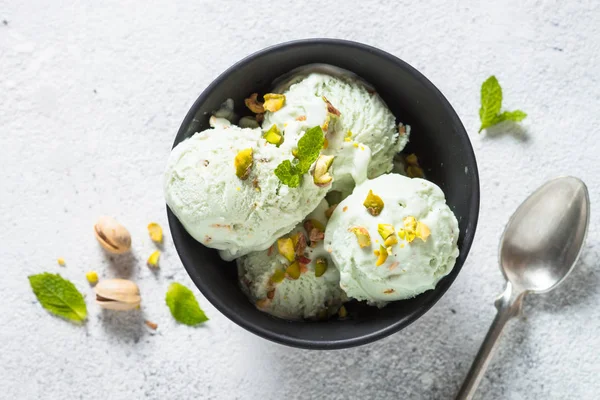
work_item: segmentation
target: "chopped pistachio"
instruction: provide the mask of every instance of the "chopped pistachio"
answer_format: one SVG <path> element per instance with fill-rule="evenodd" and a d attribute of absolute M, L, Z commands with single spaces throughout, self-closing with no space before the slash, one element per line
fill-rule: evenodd
<path fill-rule="evenodd" d="M 294 158 L 298 158 L 298 149 L 292 149 L 292 154 Z"/>
<path fill-rule="evenodd" d="M 327 185 L 331 182 L 333 178 L 329 173 L 329 169 L 331 166 L 335 157 L 330 155 L 320 155 L 316 162 L 315 167 L 313 171 L 313 180 L 316 185 L 321 187 Z"/>
<path fill-rule="evenodd" d="M 279 130 L 276 124 L 273 124 L 268 131 L 263 134 L 263 138 L 269 143 L 276 145 L 278 147 L 282 144 L 284 139 Z"/>
<path fill-rule="evenodd" d="M 413 178 L 422 178 L 424 177 L 424 173 L 423 171 L 420 167 L 411 165 L 409 166 L 408 166 L 406 170 L 407 174 L 408 177 Z"/>
<path fill-rule="evenodd" d="M 145 325 L 154 330 L 156 330 L 158 328 L 158 324 L 155 323 L 148 320 L 146 320 L 144 321 Z"/>
<path fill-rule="evenodd" d="M 347 311 L 344 305 L 343 305 L 339 308 L 338 313 L 339 318 L 343 318 L 342 319 L 347 317 Z"/>
<path fill-rule="evenodd" d="M 303 255 L 306 249 L 307 245 L 306 236 L 301 232 L 297 232 L 297 233 L 291 236 L 292 241 L 293 243 L 296 256 L 298 257 Z"/>
<path fill-rule="evenodd" d="M 380 246 L 378 257 L 376 261 L 376 266 L 381 266 L 387 260 L 388 254 L 386 248 L 381 245 Z"/>
<path fill-rule="evenodd" d="M 267 292 L 267 298 L 271 300 L 272 299 L 274 298 L 275 293 L 275 289 L 273 289 Z"/>
<path fill-rule="evenodd" d="M 154 268 L 158 267 L 158 263 L 161 252 L 157 250 L 150 255 L 147 261 L 147 265 L 152 268 Z"/>
<path fill-rule="evenodd" d="M 326 259 L 322 258 L 317 258 L 315 262 L 315 276 L 318 277 L 322 276 L 326 271 L 328 267 L 328 263 Z"/>
<path fill-rule="evenodd" d="M 390 247 L 398 243 L 398 240 L 396 236 L 392 234 L 392 235 L 387 238 L 384 240 L 384 244 L 386 247 Z"/>
<path fill-rule="evenodd" d="M 323 149 L 327 149 L 329 144 L 329 142 L 327 138 L 324 138 L 323 147 Z"/>
<path fill-rule="evenodd" d="M 416 218 L 413 216 L 408 216 L 403 219 L 403 224 L 405 229 L 407 230 L 414 231 L 416 230 L 417 222 Z"/>
<path fill-rule="evenodd" d="M 242 180 L 246 180 L 250 174 L 253 161 L 253 148 L 248 148 L 238 152 L 234 160 L 234 165 L 236 172 L 236 176 Z"/>
<path fill-rule="evenodd" d="M 57 261 L 57 263 L 61 266 L 65 266 L 66 264 L 65 259 L 61 257 L 62 258 L 58 258 Z"/>
<path fill-rule="evenodd" d="M 253 93 L 250 97 L 245 99 L 245 105 L 253 112 L 257 114 L 261 114 L 265 111 L 263 103 L 258 102 L 257 98 L 258 94 L 257 93 Z M 259 122 L 258 120 L 257 118 L 257 122 Z"/>
<path fill-rule="evenodd" d="M 340 116 L 341 115 L 340 111 L 335 108 L 328 100 L 325 96 L 322 96 L 322 98 L 325 102 L 327 105 L 327 109 L 328 113 L 332 114 L 336 116 Z"/>
<path fill-rule="evenodd" d="M 256 301 L 256 307 L 260 308 L 261 309 L 265 309 L 269 306 L 270 302 L 270 299 L 266 298 L 264 298 Z"/>
<path fill-rule="evenodd" d="M 98 275 L 96 271 L 90 271 L 85 274 L 86 278 L 91 285 L 95 285 L 98 281 L 99 279 Z"/>
<path fill-rule="evenodd" d="M 418 159 L 416 155 L 416 154 L 413 153 L 405 157 L 405 159 L 406 163 L 410 165 L 417 165 L 418 167 Z"/>
<path fill-rule="evenodd" d="M 367 229 L 363 227 L 353 227 L 348 230 L 355 234 L 359 245 L 362 248 L 367 247 L 371 245 L 371 240 L 370 235 Z"/>
<path fill-rule="evenodd" d="M 378 216 L 384 208 L 384 202 L 380 197 L 376 195 L 370 190 L 363 204 L 366 208 L 369 213 L 373 216 Z"/>
<path fill-rule="evenodd" d="M 295 261 L 287 267 L 286 271 L 287 275 L 290 279 L 295 280 L 299 278 L 301 274 L 299 262 Z"/>
<path fill-rule="evenodd" d="M 283 256 L 289 261 L 294 261 L 296 256 L 293 241 L 291 238 L 281 238 L 277 240 L 277 245 L 279 253 Z"/>
<path fill-rule="evenodd" d="M 322 232 L 326 231 L 325 230 L 325 226 L 319 221 L 315 219 L 308 219 L 304 221 L 304 227 L 308 234 L 314 228 Z"/>
<path fill-rule="evenodd" d="M 277 269 L 279 270 L 275 270 L 270 279 L 271 283 L 275 284 L 281 282 L 285 277 L 285 273 L 283 270 Z"/>
<path fill-rule="evenodd" d="M 337 208 L 338 204 L 335 204 L 331 206 L 325 211 L 325 215 L 327 219 L 331 218 L 332 215 L 336 208 Z"/>
<path fill-rule="evenodd" d="M 395 231 L 393 225 L 389 224 L 378 224 L 378 232 L 382 238 L 384 240 L 393 235 Z"/>
<path fill-rule="evenodd" d="M 422 241 L 426 241 L 430 234 L 431 233 L 429 228 L 426 224 L 419 221 L 417 224 L 416 231 L 416 236 L 422 240 Z"/>
<path fill-rule="evenodd" d="M 281 94 L 268 93 L 263 96 L 265 101 L 263 106 L 265 110 L 272 112 L 276 112 L 282 108 L 285 102 L 285 95 Z"/>
<path fill-rule="evenodd" d="M 151 240 L 156 243 L 161 243 L 163 239 L 163 231 L 161 227 L 158 223 L 152 222 L 147 226 L 147 227 Z"/>

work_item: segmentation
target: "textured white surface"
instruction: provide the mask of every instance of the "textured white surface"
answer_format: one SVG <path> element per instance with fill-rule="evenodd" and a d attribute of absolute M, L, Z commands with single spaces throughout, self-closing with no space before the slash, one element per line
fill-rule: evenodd
<path fill-rule="evenodd" d="M 2 260 L 0 323 L 0 397 L 11 399 L 63 398 L 110 399 L 152 398 L 255 399 L 299 398 L 450 399 L 459 386 L 492 319 L 494 297 L 502 291 L 502 279 L 496 261 L 497 242 L 506 220 L 523 198 L 546 179 L 561 174 L 574 174 L 587 181 L 594 206 L 600 204 L 599 115 L 600 5 L 597 1 L 462 1 L 410 2 L 386 1 L 302 2 L 187 1 L 141 2 L 127 1 L 82 2 L 0 1 L 0 50 L 0 161 L 0 245 Z M 211 321 L 194 330 L 174 323 L 162 299 L 172 279 L 192 286 L 168 238 L 159 272 L 153 273 L 143 264 L 152 247 L 144 228 L 151 219 L 167 224 L 159 180 L 176 130 L 195 97 L 226 67 L 255 50 L 289 39 L 322 36 L 345 38 L 375 45 L 406 60 L 434 82 L 454 106 L 470 134 L 480 165 L 482 200 L 479 228 L 470 256 L 454 285 L 432 310 L 404 331 L 374 344 L 346 351 L 310 352 L 274 345 L 237 327 L 198 296 Z M 600 301 L 598 261 L 600 254 L 600 212 L 592 216 L 588 245 L 576 270 L 564 285 L 552 293 L 528 299 L 525 311 L 527 318 L 511 323 L 478 393 L 479 399 L 593 399 L 600 390 Z M 61 272 L 91 298 L 84 271 L 96 268 L 102 276 L 133 276 L 141 287 L 143 306 L 140 314 L 103 313 L 88 300 L 90 319 L 82 328 L 50 316 L 36 302 L 25 277 L 41 271 Z M 505 107 L 522 107 L 529 115 L 521 130 L 478 135 L 479 84 L 491 74 L 496 74 L 505 90 Z M 134 256 L 113 260 L 102 255 L 90 230 L 98 215 L 111 214 L 126 224 L 134 235 Z M 144 317 L 160 324 L 156 333 L 143 326 Z M 66 268 L 55 265 L 58 256 L 67 258 Z"/>

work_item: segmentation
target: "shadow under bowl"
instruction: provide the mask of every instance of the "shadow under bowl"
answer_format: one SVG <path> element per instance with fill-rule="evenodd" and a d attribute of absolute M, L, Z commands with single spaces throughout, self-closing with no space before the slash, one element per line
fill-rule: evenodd
<path fill-rule="evenodd" d="M 337 349 L 366 344 L 387 336 L 402 329 L 420 317 L 440 299 L 459 273 L 473 241 L 479 213 L 479 181 L 476 160 L 467 134 L 455 111 L 438 89 L 419 72 L 403 61 L 383 51 L 360 43 L 330 39 L 311 39 L 280 44 L 252 54 L 231 67 L 214 80 L 198 98 L 186 116 L 175 139 L 174 146 L 199 131 L 209 128 L 209 117 L 227 97 L 234 99 L 237 113 L 241 115 L 249 114 L 244 108 L 244 99 L 254 92 L 268 93 L 275 79 L 297 67 L 315 63 L 330 64 L 353 72 L 371 84 L 387 104 L 398 120 L 412 127 L 410 142 L 405 151 L 416 153 L 428 179 L 438 185 L 444 192 L 448 204 L 458 219 L 460 231 L 458 243 L 460 252 L 452 272 L 438 283 L 435 289 L 408 300 L 393 302 L 381 309 L 356 302 L 347 304 L 349 318 L 345 320 L 333 319 L 325 322 L 289 321 L 275 318 L 256 309 L 238 287 L 236 263 L 223 261 L 216 250 L 205 247 L 190 236 L 167 207 L 169 223 L 174 243 L 184 266 L 194 282 L 206 298 L 229 319 L 246 329 L 262 337 L 282 344 L 309 349 Z"/>

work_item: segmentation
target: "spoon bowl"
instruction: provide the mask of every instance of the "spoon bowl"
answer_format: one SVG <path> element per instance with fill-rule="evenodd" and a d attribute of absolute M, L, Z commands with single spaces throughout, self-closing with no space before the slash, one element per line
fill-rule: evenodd
<path fill-rule="evenodd" d="M 580 179 L 573 177 L 560 177 L 547 182 L 526 199 L 511 217 L 502 236 L 499 254 L 502 272 L 514 287 L 515 291 L 523 291 L 539 293 L 550 291 L 565 279 L 573 268 L 583 246 L 589 221 L 589 196 L 586 186 Z"/>
<path fill-rule="evenodd" d="M 528 293 L 541 293 L 550 291 L 565 279 L 574 267 L 583 247 L 589 223 L 590 201 L 586 186 L 580 179 L 573 177 L 560 177 L 547 182 L 539 188 L 522 203 L 510 219 L 501 238 L 499 254 L 501 269 L 507 281 L 505 290 L 496 300 L 497 313 L 478 353 L 456 398 L 462 400 L 472 398 L 488 366 L 502 331 L 507 322 L 521 312 L 523 300 Z"/>

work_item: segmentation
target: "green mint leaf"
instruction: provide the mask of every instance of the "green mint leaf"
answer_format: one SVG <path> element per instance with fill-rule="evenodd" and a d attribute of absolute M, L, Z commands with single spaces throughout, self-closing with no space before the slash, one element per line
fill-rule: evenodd
<path fill-rule="evenodd" d="M 324 144 L 324 135 L 321 126 L 315 126 L 315 127 L 308 129 L 298 142 L 298 151 L 297 158 L 299 159 L 298 168 L 300 175 L 305 174 L 309 170 L 311 165 L 316 161 Z"/>
<path fill-rule="evenodd" d="M 494 120 L 500 111 L 502 103 L 502 90 L 496 77 L 492 75 L 481 85 L 481 106 L 479 112 L 481 122 L 481 126 L 479 132 L 488 127 L 494 125 Z"/>
<path fill-rule="evenodd" d="M 175 320 L 185 325 L 194 326 L 204 322 L 208 320 L 204 312 L 200 307 L 192 291 L 183 285 L 176 283 L 172 283 L 169 287 L 166 296 L 166 302 Z"/>
<path fill-rule="evenodd" d="M 290 160 L 285 160 L 276 167 L 274 172 L 281 182 L 286 185 L 293 188 L 298 187 L 300 183 L 301 178 L 301 174 L 299 174 L 298 168 L 292 164 Z"/>
<path fill-rule="evenodd" d="M 516 110 L 514 111 L 505 111 L 497 117 L 501 120 L 497 122 L 507 121 L 510 121 L 519 122 L 526 118 L 527 114 L 524 112 L 520 110 Z"/>
<path fill-rule="evenodd" d="M 87 316 L 87 309 L 86 304 L 82 295 L 71 282 L 63 278 L 58 274 L 44 273 L 33 275 L 28 277 L 31 286 L 36 297 L 43 307 L 51 313 L 73 322 L 79 323 L 85 320 Z"/>
<path fill-rule="evenodd" d="M 502 90 L 495 76 L 491 76 L 482 84 L 481 91 L 481 107 L 479 112 L 481 123 L 479 133 L 484 129 L 504 121 L 511 121 L 520 122 L 528 115 L 524 112 L 519 110 L 513 111 L 506 111 L 500 113 L 502 102 Z"/>

